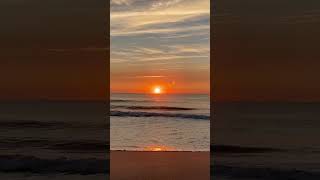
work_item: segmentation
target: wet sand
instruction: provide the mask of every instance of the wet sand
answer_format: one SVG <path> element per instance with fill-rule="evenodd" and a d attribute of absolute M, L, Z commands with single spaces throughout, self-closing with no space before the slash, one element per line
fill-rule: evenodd
<path fill-rule="evenodd" d="M 210 180 L 210 152 L 144 152 L 122 151 L 111 151 L 111 161 L 110 174 L 111 180 Z"/>

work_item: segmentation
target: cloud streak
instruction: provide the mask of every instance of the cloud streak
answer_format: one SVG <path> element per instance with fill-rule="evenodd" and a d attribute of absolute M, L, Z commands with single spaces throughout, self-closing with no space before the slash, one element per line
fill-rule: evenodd
<path fill-rule="evenodd" d="M 209 91 L 209 86 L 208 78 L 202 78 L 208 76 L 209 68 L 210 58 L 210 0 L 111 0 L 111 13 L 110 17 L 111 23 L 111 79 L 111 86 L 121 88 L 123 79 L 131 79 L 127 83 L 134 84 L 138 84 L 148 80 L 148 82 L 175 79 L 190 79 L 195 80 L 200 83 L 208 85 L 203 91 Z M 188 76 L 192 74 L 198 74 L 195 76 Z"/>
<path fill-rule="evenodd" d="M 156 48 L 134 47 L 123 49 L 111 48 L 111 58 L 112 62 L 119 61 L 117 60 L 122 59 L 121 63 L 122 62 L 132 62 L 139 63 L 137 62 L 156 61 L 175 61 L 172 63 L 177 63 L 176 60 L 195 60 L 199 61 L 199 60 L 203 59 L 207 60 L 210 55 L 210 49 L 207 44 L 185 45 L 179 45 L 175 45 Z"/>
<path fill-rule="evenodd" d="M 199 24 L 195 23 L 198 20 L 204 20 L 208 18 L 210 13 L 208 0 L 191 1 L 185 0 L 163 1 L 154 1 L 150 0 L 151 3 L 146 3 L 149 5 L 145 5 L 143 10 L 133 7 L 132 10 L 124 8 L 121 10 L 115 10 L 111 12 L 111 36 L 127 36 L 138 35 L 146 33 L 150 34 L 165 33 L 184 32 L 188 30 L 195 31 L 208 30 L 209 26 L 209 23 L 203 24 L 199 27 Z M 178 25 L 182 22 L 190 22 L 186 25 Z"/>
<path fill-rule="evenodd" d="M 133 78 L 163 78 L 167 76 L 159 75 L 145 75 L 143 76 L 136 76 Z"/>

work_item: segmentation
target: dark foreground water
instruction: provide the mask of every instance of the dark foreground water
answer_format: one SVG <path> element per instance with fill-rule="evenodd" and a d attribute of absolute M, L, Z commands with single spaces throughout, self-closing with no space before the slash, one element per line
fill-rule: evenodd
<path fill-rule="evenodd" d="M 320 143 L 319 139 L 320 135 L 320 103 L 221 103 L 214 106 L 215 114 L 212 124 L 212 134 L 211 138 L 212 142 L 212 176 L 214 179 L 229 180 L 239 179 L 248 180 L 254 179 L 271 180 L 310 180 L 320 179 Z"/>
<path fill-rule="evenodd" d="M 105 103 L 95 102 L 7 102 L 0 104 L 0 179 L 20 180 L 25 179 L 35 180 L 50 179 L 57 179 L 61 180 L 66 179 L 88 180 L 95 179 L 107 180 L 109 166 L 107 150 L 109 149 L 108 142 L 108 136 L 106 117 L 106 108 Z"/>
<path fill-rule="evenodd" d="M 108 111 L 104 103 L 94 102 L 33 102 L 15 103 L 2 102 L 0 106 L 0 179 L 20 180 L 65 179 L 77 179 L 81 180 L 92 179 L 107 179 L 108 175 L 109 164 L 107 151 L 109 147 L 107 142 L 108 136 L 106 117 Z M 212 179 L 232 180 L 239 179 L 248 180 L 255 179 L 270 180 L 277 179 L 316 180 L 320 179 L 320 120 L 320 104 L 316 103 L 226 103 L 214 105 L 215 115 L 211 123 L 213 127 L 211 133 L 212 145 Z M 140 138 L 144 138 L 143 144 L 138 144 L 139 148 L 143 147 L 152 141 L 156 144 L 168 143 L 164 147 L 175 146 L 182 149 L 189 148 L 207 147 L 206 138 L 198 142 L 181 140 L 180 142 L 191 142 L 179 144 L 177 140 L 171 141 L 171 137 L 178 137 L 190 130 L 196 140 L 200 139 L 205 131 L 199 132 L 201 128 L 208 128 L 208 125 L 196 125 L 196 123 L 209 123 L 208 104 L 196 102 L 200 99 L 192 100 L 196 103 L 192 106 L 188 103 L 173 104 L 166 102 L 154 104 L 142 103 L 125 102 L 120 99 L 114 99 L 111 117 L 121 127 L 127 128 L 127 133 L 137 132 L 128 127 L 145 124 L 137 129 L 143 130 Z M 163 132 L 150 128 L 155 124 L 163 125 Z M 119 143 L 119 147 L 129 146 L 122 140 L 112 145 Z M 127 142 L 136 143 L 128 136 Z M 180 129 L 178 125 L 189 128 Z"/>

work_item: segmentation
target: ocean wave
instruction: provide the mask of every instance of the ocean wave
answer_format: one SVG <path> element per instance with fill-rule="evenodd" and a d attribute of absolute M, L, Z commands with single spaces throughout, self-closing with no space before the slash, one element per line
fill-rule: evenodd
<path fill-rule="evenodd" d="M 136 100 L 122 99 L 112 99 L 110 100 L 111 104 L 113 102 L 152 102 L 154 101 L 148 100 Z"/>
<path fill-rule="evenodd" d="M 28 128 L 35 128 L 44 127 L 57 129 L 63 127 L 67 127 L 71 125 L 63 122 L 52 122 L 54 121 L 48 122 L 43 122 L 32 120 L 0 120 L 0 128 L 21 128 L 19 127 Z"/>
<path fill-rule="evenodd" d="M 0 144 L 0 149 L 8 149 L 8 150 L 24 148 L 32 148 L 37 147 L 45 149 L 58 150 L 62 151 L 75 152 L 100 152 L 102 153 L 109 149 L 110 145 L 107 141 L 95 141 L 91 140 L 85 141 L 60 141 L 54 140 L 34 139 L 1 139 Z"/>
<path fill-rule="evenodd" d="M 280 169 L 265 167 L 238 167 L 215 164 L 216 165 L 211 165 L 211 170 L 213 178 L 226 177 L 233 179 L 242 179 L 263 180 L 285 180 L 283 179 L 290 180 L 319 180 L 320 178 L 320 172 L 310 172 L 301 170 L 293 169 Z"/>
<path fill-rule="evenodd" d="M 210 148 L 211 148 L 211 152 L 216 153 L 257 153 L 274 152 L 280 152 L 285 150 L 272 148 L 264 147 L 246 147 L 242 146 L 226 145 L 211 145 Z"/>
<path fill-rule="evenodd" d="M 128 102 L 135 103 L 147 103 L 149 102 L 154 103 L 155 101 L 155 100 L 151 100 L 143 99 L 145 100 L 139 99 L 141 100 L 133 99 L 111 99 L 110 102 L 113 103 L 119 103 L 124 102 L 124 103 Z M 156 100 L 158 102 L 172 102 L 174 101 L 170 101 L 163 99 L 159 100 L 161 99 Z"/>
<path fill-rule="evenodd" d="M 110 116 L 127 117 L 171 117 L 188 119 L 205 120 L 209 120 L 210 118 L 210 116 L 205 115 L 191 114 L 187 114 L 169 113 L 163 113 L 149 112 L 133 111 L 135 112 L 119 111 L 111 111 L 110 114 Z"/>
<path fill-rule="evenodd" d="M 49 145 L 49 149 L 59 150 L 70 151 L 94 151 L 105 152 L 110 149 L 110 147 L 109 143 L 102 141 L 80 142 L 82 141 L 73 141 L 69 142 L 66 142 L 56 143 L 50 146 Z"/>
<path fill-rule="evenodd" d="M 191 110 L 195 110 L 195 108 L 178 107 L 168 106 L 132 106 L 116 105 L 112 105 L 111 108 L 122 108 L 132 110 L 157 110 L 174 111 L 178 111 Z"/>
<path fill-rule="evenodd" d="M 69 174 L 79 174 L 83 175 L 98 174 L 108 174 L 109 166 L 109 161 L 106 159 L 93 159 L 95 158 L 87 159 L 70 159 L 62 157 L 58 159 L 43 159 L 32 156 L 14 155 L 5 155 L 7 156 L 2 155 L 0 158 L 0 172 L 9 173 L 16 173 L 21 172 L 25 173 L 48 174 L 56 174 L 60 173 Z"/>
<path fill-rule="evenodd" d="M 130 102 L 130 100 L 118 99 L 111 99 L 110 102 Z"/>
<path fill-rule="evenodd" d="M 70 122 L 52 121 L 46 121 L 26 120 L 21 120 L 13 119 L 11 120 L 0 120 L 0 128 L 6 129 L 19 128 L 43 128 L 52 130 L 55 129 L 63 129 L 67 128 L 80 129 L 99 128 L 102 126 L 97 124 L 84 123 L 74 122 Z"/>

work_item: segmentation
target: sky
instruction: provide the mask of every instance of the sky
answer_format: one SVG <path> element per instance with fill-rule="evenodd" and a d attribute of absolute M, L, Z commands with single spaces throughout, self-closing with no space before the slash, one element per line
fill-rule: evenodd
<path fill-rule="evenodd" d="M 111 0 L 111 27 L 110 31 L 111 41 L 111 73 L 111 90 L 115 92 L 143 92 L 154 84 L 164 84 L 168 86 L 168 91 L 180 93 L 209 92 L 209 69 L 212 73 L 211 80 L 214 100 L 271 101 L 320 101 L 320 60 L 319 46 L 320 38 L 320 0 L 271 0 L 267 1 L 247 0 L 216 0 L 213 5 L 211 35 L 209 31 L 209 1 L 198 0 Z M 108 88 L 108 46 L 107 41 L 109 34 L 106 0 L 1 0 L 0 5 L 0 100 L 21 99 L 93 99 L 106 100 Z M 209 55 L 209 40 L 212 36 L 212 56 Z"/>
<path fill-rule="evenodd" d="M 109 60 L 107 58 L 107 38 L 109 33 L 107 17 L 108 12 L 105 0 L 5 0 L 0 0 L 0 7 L 0 96 L 0 100 L 96 100 L 107 99 L 106 90 L 108 88 L 107 81 L 108 77 L 107 64 Z"/>
<path fill-rule="evenodd" d="M 111 92 L 138 93 L 147 93 L 152 86 L 160 85 L 164 87 L 167 93 L 209 93 L 210 87 L 210 0 L 205 0 L 111 0 L 111 52 Z"/>
<path fill-rule="evenodd" d="M 213 22 L 212 26 L 214 35 L 212 49 L 213 54 L 211 58 L 213 86 L 213 99 L 217 101 L 320 101 L 320 85 L 319 81 L 320 73 L 320 53 L 319 49 L 320 35 L 320 1 L 316 0 L 300 1 L 302 0 L 270 0 L 266 1 L 248 0 L 216 0 L 214 4 Z"/>

